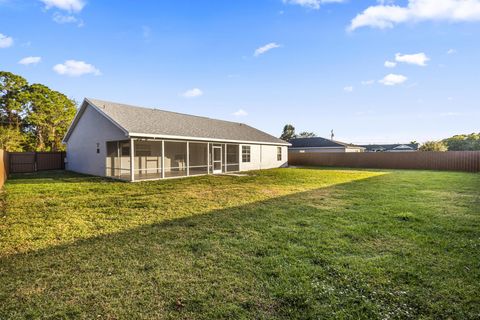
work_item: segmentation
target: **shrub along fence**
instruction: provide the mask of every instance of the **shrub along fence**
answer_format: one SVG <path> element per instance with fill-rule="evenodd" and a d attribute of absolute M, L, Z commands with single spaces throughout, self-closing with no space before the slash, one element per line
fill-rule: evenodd
<path fill-rule="evenodd" d="M 64 161 L 66 156 L 66 152 L 9 152 L 9 173 L 30 173 L 38 171 L 51 170 L 65 169 L 65 165 Z"/>
<path fill-rule="evenodd" d="M 7 180 L 9 172 L 9 153 L 5 151 L 0 149 L 0 188 L 2 188 L 5 181 Z"/>
<path fill-rule="evenodd" d="M 449 152 L 391 152 L 368 153 L 289 153 L 289 165 L 306 166 L 320 166 L 341 167 L 364 168 L 399 169 L 447 170 L 452 171 L 480 172 L 480 151 L 453 151 Z"/>

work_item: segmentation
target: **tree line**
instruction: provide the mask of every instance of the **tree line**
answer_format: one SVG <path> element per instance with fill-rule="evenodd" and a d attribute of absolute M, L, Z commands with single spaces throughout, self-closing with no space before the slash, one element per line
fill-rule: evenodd
<path fill-rule="evenodd" d="M 439 152 L 450 151 L 480 151 L 480 133 L 472 133 L 470 134 L 465 134 L 455 135 L 449 138 L 444 139 L 439 141 L 428 141 L 422 144 L 419 149 L 421 151 L 435 151 Z M 280 139 L 285 141 L 289 141 L 296 138 L 303 138 L 316 137 L 317 135 L 312 132 L 302 132 L 298 134 L 295 133 L 295 128 L 292 124 L 288 124 L 284 126 Z M 417 144 L 417 141 L 412 141 L 411 144 Z"/>
<path fill-rule="evenodd" d="M 470 134 L 463 134 L 455 135 L 449 138 L 444 139 L 439 141 L 428 141 L 421 145 L 420 150 L 423 151 L 438 151 L 442 152 L 447 151 L 480 151 L 480 133 L 472 133 Z"/>
<path fill-rule="evenodd" d="M 64 151 L 65 147 L 61 142 L 76 112 L 76 103 L 60 92 L 53 90 L 42 84 L 30 84 L 21 76 L 5 71 L 0 71 L 0 148 L 10 152 L 23 151 Z"/>

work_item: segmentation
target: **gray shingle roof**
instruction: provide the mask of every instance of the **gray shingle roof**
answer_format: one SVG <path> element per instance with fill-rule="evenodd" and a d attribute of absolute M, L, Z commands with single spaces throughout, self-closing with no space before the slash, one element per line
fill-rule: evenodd
<path fill-rule="evenodd" d="M 148 136 L 170 136 L 190 138 L 219 140 L 255 142 L 261 142 L 273 144 L 288 144 L 288 143 L 273 136 L 245 124 L 190 115 L 173 112 L 128 105 L 95 99 L 88 98 L 84 101 L 94 106 L 119 126 L 125 130 L 130 136 L 139 136 L 143 135 Z"/>
<path fill-rule="evenodd" d="M 322 148 L 343 147 L 361 147 L 354 145 L 345 143 L 333 140 L 326 139 L 321 137 L 313 137 L 309 138 L 298 138 L 290 140 L 291 145 L 292 144 L 291 148 Z"/>
<path fill-rule="evenodd" d="M 392 150 L 403 151 L 407 150 L 408 151 L 417 151 L 419 146 L 418 144 L 413 144 L 409 143 L 407 144 L 388 144 L 378 145 L 380 144 L 362 145 L 362 146 L 366 148 L 367 151 L 388 151 Z"/>

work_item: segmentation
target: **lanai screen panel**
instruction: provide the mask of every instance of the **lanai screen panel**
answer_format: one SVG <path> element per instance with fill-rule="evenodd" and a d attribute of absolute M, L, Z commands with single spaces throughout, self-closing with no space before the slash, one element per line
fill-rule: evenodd
<path fill-rule="evenodd" d="M 239 165 L 239 145 L 233 144 L 227 144 L 227 149 L 226 147 L 227 152 L 226 161 L 226 171 L 229 172 L 235 172 L 240 170 Z"/>
<path fill-rule="evenodd" d="M 135 179 L 156 179 L 162 177 L 162 141 L 134 141 L 134 149 Z"/>
<path fill-rule="evenodd" d="M 165 153 L 164 157 L 165 173 L 165 178 L 172 177 L 178 177 L 187 175 L 187 143 L 183 142 L 165 141 L 164 144 L 165 144 L 164 149 Z"/>
<path fill-rule="evenodd" d="M 107 146 L 106 148 L 107 152 L 106 157 L 106 176 L 109 177 L 115 177 L 120 178 L 121 173 L 120 172 L 119 167 L 120 169 L 120 163 L 121 159 L 119 153 L 119 144 L 118 140 L 113 142 L 107 142 Z"/>
<path fill-rule="evenodd" d="M 129 141 L 113 141 L 111 142 L 107 142 L 106 147 L 106 161 L 105 165 L 106 171 L 106 177 L 112 177 L 122 179 L 129 179 L 130 173 L 130 158 L 129 156 L 130 152 Z"/>
<path fill-rule="evenodd" d="M 208 143 L 203 143 L 189 142 L 189 175 L 200 175 L 208 173 Z"/>

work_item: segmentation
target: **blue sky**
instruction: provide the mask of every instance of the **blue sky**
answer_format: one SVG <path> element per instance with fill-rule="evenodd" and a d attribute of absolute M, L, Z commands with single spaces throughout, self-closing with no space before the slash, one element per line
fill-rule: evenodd
<path fill-rule="evenodd" d="M 64 93 L 80 102 L 85 96 L 247 123 L 278 136 L 284 124 L 291 123 L 300 131 L 312 131 L 321 136 L 328 136 L 331 129 L 335 131 L 337 139 L 355 143 L 374 143 L 422 141 L 447 137 L 454 134 L 480 131 L 480 0 L 411 0 L 407 1 L 311 0 L 164 0 L 160 1 L 38 0 L 0 0 L 0 69 L 20 74 L 32 83 L 39 82 Z"/>

